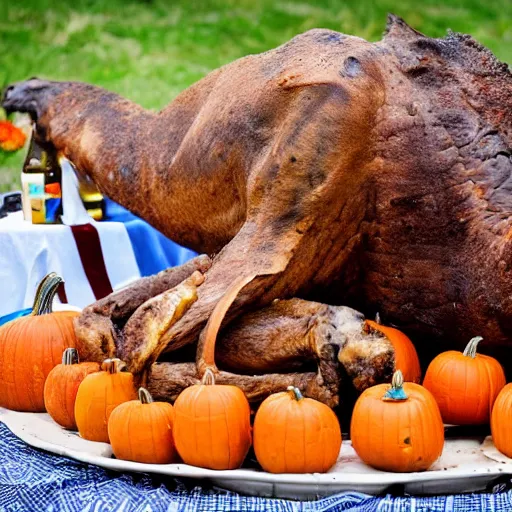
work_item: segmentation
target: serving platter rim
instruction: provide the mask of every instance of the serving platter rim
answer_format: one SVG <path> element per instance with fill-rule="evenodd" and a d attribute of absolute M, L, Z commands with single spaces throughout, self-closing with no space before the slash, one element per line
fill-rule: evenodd
<path fill-rule="evenodd" d="M 200 468 L 181 463 L 167 464 L 146 464 L 116 459 L 109 456 L 96 454 L 90 451 L 75 449 L 39 438 L 27 424 L 31 418 L 42 424 L 41 419 L 53 431 L 57 439 L 64 435 L 72 444 L 75 437 L 78 443 L 90 445 L 97 451 L 101 448 L 105 453 L 111 453 L 109 444 L 85 441 L 76 434 L 65 430 L 51 420 L 47 413 L 26 413 L 11 411 L 0 407 L 0 420 L 20 439 L 32 447 L 81 462 L 120 472 L 142 473 L 163 475 L 178 478 L 207 479 L 226 489 L 240 490 L 239 484 L 257 485 L 255 489 L 247 488 L 246 494 L 265 495 L 270 491 L 273 497 L 290 498 L 289 486 L 294 489 L 292 494 L 294 498 L 298 487 L 302 487 L 305 495 L 329 496 L 348 489 L 375 495 L 391 486 L 414 484 L 427 484 L 442 481 L 446 485 L 451 483 L 455 492 L 465 492 L 463 488 L 459 488 L 460 481 L 466 482 L 470 479 L 484 479 L 484 483 L 491 482 L 497 477 L 512 475 L 512 462 L 495 464 L 490 458 L 488 466 L 483 465 L 468 471 L 451 471 L 435 470 L 412 473 L 393 473 L 376 470 L 372 473 L 352 472 L 336 472 L 301 474 L 273 474 L 253 469 L 215 470 Z M 270 486 L 266 491 L 257 488 L 263 484 Z M 343 441 L 344 446 L 350 445 L 350 441 Z M 447 438 L 447 443 L 455 441 Z M 435 494 L 427 490 L 426 494 Z M 236 484 L 234 489 L 230 483 Z"/>

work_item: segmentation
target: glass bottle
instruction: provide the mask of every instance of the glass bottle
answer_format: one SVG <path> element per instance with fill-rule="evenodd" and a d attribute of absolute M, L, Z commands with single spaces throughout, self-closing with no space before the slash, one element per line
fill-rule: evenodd
<path fill-rule="evenodd" d="M 58 161 L 58 155 L 53 148 L 42 147 L 35 139 L 33 133 L 23 167 L 21 180 L 23 193 L 22 198 L 24 219 L 36 224 L 48 224 L 59 223 L 62 212 L 62 171 Z M 80 196 L 85 207 L 90 216 L 96 220 L 101 220 L 104 215 L 104 198 L 93 181 L 82 173 L 77 172 Z"/>

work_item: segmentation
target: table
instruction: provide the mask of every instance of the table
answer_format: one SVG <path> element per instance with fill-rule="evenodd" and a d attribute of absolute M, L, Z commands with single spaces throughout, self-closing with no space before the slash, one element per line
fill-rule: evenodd
<path fill-rule="evenodd" d="M 472 512 L 476 511 L 509 512 L 512 508 L 512 492 L 444 496 L 425 498 L 382 496 L 376 497 L 350 492 L 311 502 L 296 502 L 288 500 L 247 497 L 230 492 L 196 486 L 197 482 L 166 480 L 139 474 L 121 474 L 107 471 L 101 468 L 43 452 L 30 447 L 15 436 L 4 424 L 0 422 L 0 511 L 15 511 L 112 512 L 186 512 L 204 511 L 311 512 L 315 511 L 376 512 Z"/>
<path fill-rule="evenodd" d="M 22 212 L 16 212 L 0 220 L 0 316 L 31 306 L 37 284 L 47 273 L 54 271 L 65 279 L 65 294 L 68 303 L 78 307 L 83 307 L 143 276 L 151 275 L 169 267 L 179 265 L 193 257 L 195 253 L 174 243 L 143 221 L 112 201 L 107 200 L 105 221 L 76 226 L 56 225 L 34 225 L 23 220 Z"/>
<path fill-rule="evenodd" d="M 0 511 L 7 511 L 123 511 L 227 511 L 313 511 L 410 512 L 444 511 L 467 512 L 478 510 L 503 512 L 512 510 L 512 492 L 505 492 L 420 498 L 384 496 L 374 497 L 358 493 L 345 493 L 313 502 L 295 502 L 287 500 L 246 497 L 233 493 L 195 486 L 195 483 L 160 479 L 147 475 L 119 474 L 33 449 L 17 438 L 4 424 L 0 423 Z M 49 271 L 56 271 L 66 279 L 66 294 L 70 303 L 83 306 L 94 300 L 95 294 L 102 293 L 101 275 L 116 289 L 138 278 L 184 262 L 194 256 L 193 252 L 177 245 L 110 200 L 107 204 L 107 221 L 76 229 L 69 226 L 34 226 L 24 222 L 18 213 L 0 220 L 0 315 L 31 305 L 34 290 L 39 280 Z M 104 263 L 103 271 L 83 262 L 84 255 L 79 252 L 80 243 L 97 265 L 99 253 Z M 94 284 L 94 279 L 99 279 L 100 284 Z"/>

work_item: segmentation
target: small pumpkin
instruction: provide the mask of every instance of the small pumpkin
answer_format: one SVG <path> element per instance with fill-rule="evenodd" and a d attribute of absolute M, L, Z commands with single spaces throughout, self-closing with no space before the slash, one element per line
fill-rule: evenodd
<path fill-rule="evenodd" d="M 444 422 L 449 424 L 464 425 L 476 425 L 489 423 L 492 408 L 498 394 L 506 383 L 505 373 L 501 365 L 495 358 L 477 353 L 477 345 L 482 341 L 482 337 L 474 337 L 468 344 L 463 352 L 453 350 L 444 352 L 435 357 L 428 367 L 423 384 L 434 396 L 439 406 Z"/>
<path fill-rule="evenodd" d="M 365 325 L 382 333 L 390 342 L 393 346 L 395 353 L 395 370 L 401 370 L 405 382 L 411 382 L 420 383 L 421 379 L 421 368 L 418 355 L 412 341 L 406 335 L 396 328 L 385 326 L 381 324 L 379 315 L 376 315 L 376 321 L 366 320 Z"/>
<path fill-rule="evenodd" d="M 254 447 L 256 458 L 264 470 L 271 473 L 324 473 L 335 464 L 341 448 L 342 438 L 340 426 L 337 418 L 333 411 L 325 404 L 309 398 L 304 398 L 298 388 L 290 386 L 287 392 L 273 394 L 264 400 L 257 411 L 254 422 Z"/>
<path fill-rule="evenodd" d="M 53 272 L 43 279 L 37 291 L 32 311 L 29 315 L 12 320 L 0 327 L 0 394 L 0 406 L 17 411 L 44 412 L 44 384 L 49 373 L 61 360 L 63 351 L 69 347 L 75 347 L 76 341 L 73 322 L 79 313 L 72 311 L 52 312 L 52 302 L 56 292 L 63 280 Z"/>
<path fill-rule="evenodd" d="M 207 369 L 201 383 L 185 389 L 178 397 L 174 405 L 175 415 L 175 420 L 173 432 L 177 450 L 183 461 L 188 464 L 199 467 L 219 470 L 236 469 L 241 466 L 251 445 L 250 408 L 247 400 L 244 394 L 238 387 L 229 385 L 216 385 L 213 371 Z"/>
<path fill-rule="evenodd" d="M 47 411 L 56 423 L 69 430 L 77 430 L 74 410 L 76 397 L 79 385 L 87 375 L 99 371 L 100 367 L 98 363 L 92 362 L 79 363 L 78 351 L 74 348 L 67 348 L 64 352 L 62 358 L 62 363 L 57 365 L 49 373 L 44 386 L 44 402 Z"/>
<path fill-rule="evenodd" d="M 356 402 L 353 411 L 350 430 L 352 445 L 359 457 L 367 464 L 379 470 L 397 472 L 413 472 L 427 470 L 441 455 L 444 443 L 444 427 L 439 409 L 432 394 L 422 386 L 414 383 L 404 383 L 402 374 L 400 370 L 394 373 L 391 386 L 382 384 L 369 388 L 362 393 Z"/>
<path fill-rule="evenodd" d="M 118 359 L 107 359 L 102 364 L 101 371 L 87 375 L 79 386 L 75 403 L 75 418 L 79 433 L 84 439 L 109 443 L 108 428 L 108 420 L 113 410 L 120 404 L 137 398 L 133 377 L 131 373 L 122 371 L 126 365 Z"/>
<path fill-rule="evenodd" d="M 218 302 L 206 326 L 204 336 L 198 347 L 198 367 L 203 374 L 201 383 L 185 389 L 178 397 L 174 405 L 175 414 L 174 439 L 179 454 L 185 463 L 200 467 L 219 470 L 235 469 L 241 466 L 251 445 L 250 408 L 246 397 L 238 387 L 230 385 L 216 385 L 215 380 L 216 366 L 214 360 L 216 337 L 225 314 L 238 293 L 254 276 L 237 279 Z"/>
<path fill-rule="evenodd" d="M 497 449 L 508 457 L 512 459 L 512 431 L 511 427 L 512 423 L 512 382 L 502 388 L 495 401 L 492 409 L 490 426 L 491 426 L 492 439 Z"/>
<path fill-rule="evenodd" d="M 138 391 L 139 399 L 123 403 L 113 410 L 108 422 L 108 433 L 114 455 L 119 459 L 152 464 L 168 464 L 176 461 L 177 455 L 172 432 L 174 420 L 174 411 L 171 404 L 163 402 L 154 402 L 150 394 L 146 389 L 141 387 Z"/>

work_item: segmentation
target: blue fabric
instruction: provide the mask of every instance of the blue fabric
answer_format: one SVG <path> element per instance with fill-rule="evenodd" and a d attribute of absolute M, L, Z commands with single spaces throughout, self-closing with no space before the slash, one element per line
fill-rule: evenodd
<path fill-rule="evenodd" d="M 192 486 L 201 482 L 187 481 L 189 488 L 183 483 L 172 479 L 162 480 L 142 474 L 121 474 L 33 449 L 13 435 L 5 425 L 0 422 L 0 511 L 5 512 L 25 511 L 30 512 L 172 512 L 197 512 L 201 511 L 244 512 L 328 512 L 332 511 L 361 512 L 470 512 L 478 511 L 512 512 L 512 491 L 495 494 L 456 495 L 425 498 L 413 498 L 385 496 L 381 498 L 353 492 L 344 493 L 312 502 L 296 502 L 287 500 L 246 497 L 233 493 Z"/>
<path fill-rule="evenodd" d="M 32 312 L 32 308 L 27 308 L 25 309 L 16 311 L 0 317 L 0 326 L 1 326 L 10 321 L 18 318 L 21 317 L 30 315 Z"/>
<path fill-rule="evenodd" d="M 154 228 L 113 201 L 106 199 L 105 204 L 105 220 L 121 222 L 125 224 L 134 252 L 137 263 L 142 277 L 155 274 L 167 268 L 180 265 L 197 255 L 194 251 L 181 246 L 167 238 Z"/>

